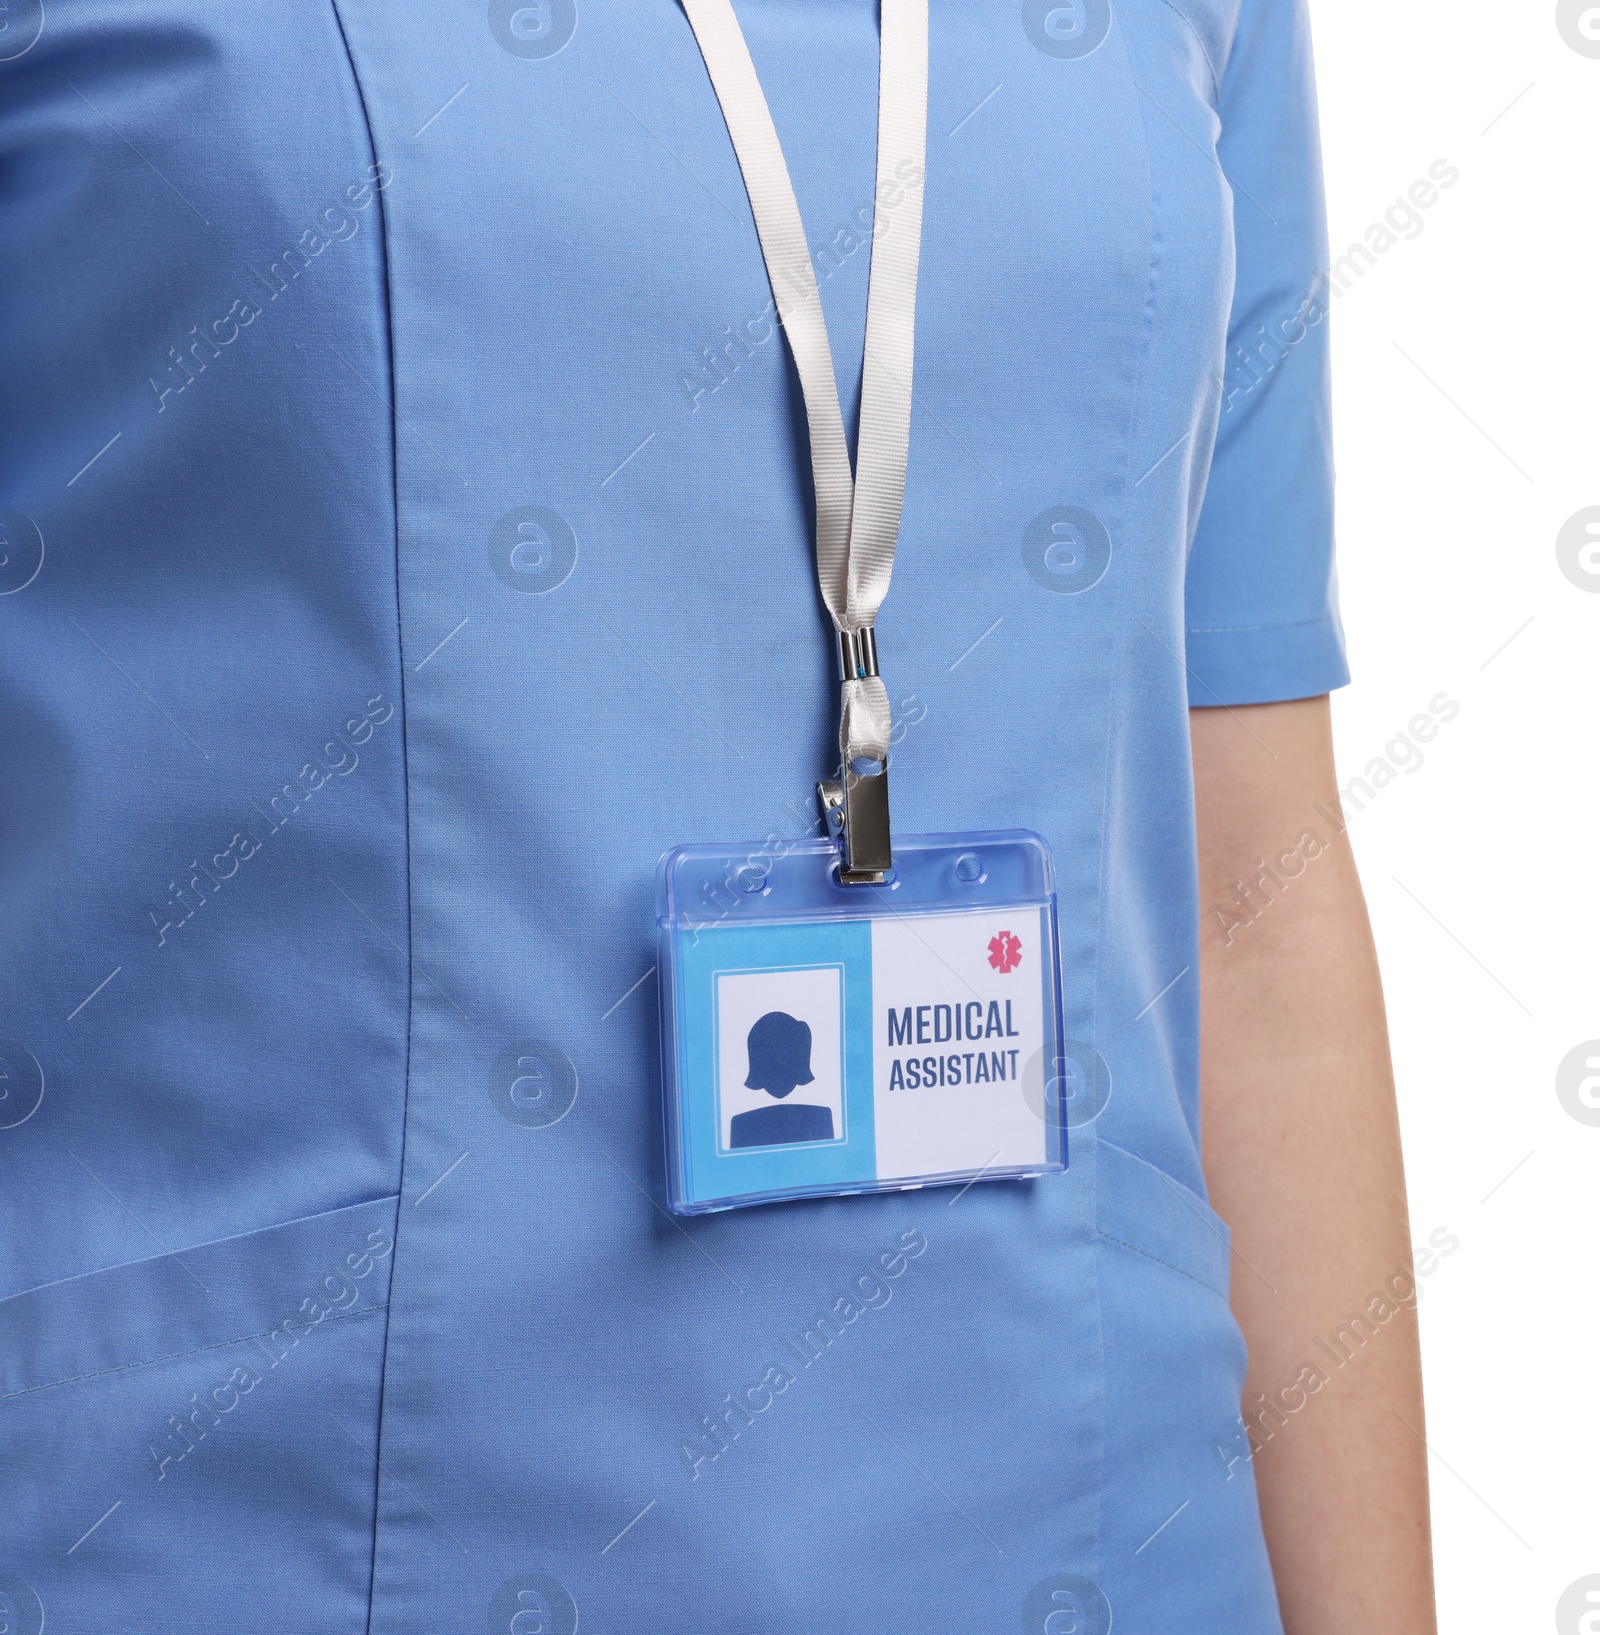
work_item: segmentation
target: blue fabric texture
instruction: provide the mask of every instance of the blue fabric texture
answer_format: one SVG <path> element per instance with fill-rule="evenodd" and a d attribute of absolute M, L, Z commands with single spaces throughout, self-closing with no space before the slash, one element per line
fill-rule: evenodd
<path fill-rule="evenodd" d="M 1029 827 L 1056 855 L 1067 1027 L 1085 1096 L 1065 1176 L 669 1218 L 665 1213 L 652 916 L 655 863 L 674 844 L 817 833 L 812 781 L 830 770 L 836 687 L 813 572 L 804 423 L 733 150 L 676 3 L 59 0 L 15 6 L 0 56 L 0 1292 L 0 1603 L 7 1629 L 320 1632 L 693 1630 L 705 1635 L 1120 1628 L 1276 1635 L 1280 1626 L 1237 1414 L 1244 1348 L 1227 1306 L 1227 1231 L 1206 1205 L 1198 1152 L 1196 890 L 1187 707 L 1318 694 L 1345 679 L 1333 581 L 1321 202 L 1304 0 L 933 1 L 924 245 L 910 470 L 899 563 L 877 637 L 895 714 L 894 817 L 900 833 Z M 873 200 L 878 18 L 872 0 L 737 0 L 810 232 L 849 425 L 855 420 L 872 232 L 894 232 L 897 193 Z"/>

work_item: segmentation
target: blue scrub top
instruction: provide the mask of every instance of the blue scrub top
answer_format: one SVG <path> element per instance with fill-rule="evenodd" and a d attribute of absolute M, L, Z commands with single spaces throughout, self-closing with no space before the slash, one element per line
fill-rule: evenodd
<path fill-rule="evenodd" d="M 804 422 L 734 154 L 692 34 L 675 0 L 455 3 L 33 0 L 0 36 L 0 766 L 0 1386 L 6 1493 L 0 1571 L 12 1629 L 319 1632 L 661 1630 L 717 1635 L 884 1630 L 1278 1630 L 1238 1403 L 1244 1350 L 1228 1308 L 1226 1230 L 1204 1204 L 1197 1117 L 1197 905 L 1187 707 L 1313 696 L 1346 680 L 1333 586 L 1323 216 L 1304 0 L 935 1 L 915 408 L 900 558 L 877 636 L 895 715 L 896 830 L 1037 829 L 1058 860 L 1065 1010 L 1081 1092 L 1066 1176 L 736 1211 L 683 1223 L 665 1215 L 652 918 L 655 862 L 673 844 L 814 833 L 813 782 L 832 762 L 837 690 L 814 575 Z M 878 18 L 872 0 L 737 0 L 810 233 L 849 425 L 855 419 L 872 231 L 894 231 L 896 195 L 873 201 Z"/>

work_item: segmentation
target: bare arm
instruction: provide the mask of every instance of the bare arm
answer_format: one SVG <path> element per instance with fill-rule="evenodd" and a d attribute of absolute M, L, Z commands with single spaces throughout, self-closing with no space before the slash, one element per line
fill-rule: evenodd
<path fill-rule="evenodd" d="M 1202 1062 L 1205 1169 L 1215 1205 L 1232 1227 L 1236 1249 L 1233 1306 L 1251 1350 L 1245 1404 L 1266 1534 L 1288 1635 L 1429 1635 L 1435 1631 L 1423 1419 L 1411 1246 L 1382 992 L 1363 896 L 1339 815 L 1327 697 L 1281 704 L 1192 711 L 1201 894 Z"/>

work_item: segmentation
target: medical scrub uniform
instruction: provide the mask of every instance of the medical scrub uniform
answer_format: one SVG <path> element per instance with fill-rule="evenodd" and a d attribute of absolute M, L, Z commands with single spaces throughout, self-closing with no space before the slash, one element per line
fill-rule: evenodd
<path fill-rule="evenodd" d="M 656 861 L 673 845 L 820 834 L 812 785 L 836 764 L 837 681 L 814 575 L 805 421 L 734 151 L 694 37 L 676 1 L 15 0 L 0 37 L 0 1532 L 0 1598 L 9 1631 L 674 1633 L 1278 1631 L 1239 1402 L 1244 1348 L 1228 1308 L 1228 1231 L 1207 1207 L 1198 1153 L 1196 880 L 1187 709 L 1316 695 L 1346 680 L 1333 585 L 1322 204 L 1304 0 L 933 0 L 922 239 L 909 471 L 898 561 L 876 636 L 892 707 L 895 833 L 1031 828 L 1054 849 L 1073 1112 L 1066 1174 L 673 1216 L 666 1212 L 653 918 Z M 905 196 L 874 183 L 879 18 L 873 0 L 736 0 L 811 241 L 848 427 L 857 413 L 871 244 Z"/>

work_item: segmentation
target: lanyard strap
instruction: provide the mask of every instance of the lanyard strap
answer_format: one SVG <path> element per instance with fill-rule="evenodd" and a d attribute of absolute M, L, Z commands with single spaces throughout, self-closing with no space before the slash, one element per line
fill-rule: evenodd
<path fill-rule="evenodd" d="M 842 825 L 846 851 L 843 879 L 880 880 L 891 865 L 887 786 L 891 713 L 877 665 L 874 622 L 890 586 L 905 489 L 912 395 L 915 314 L 925 165 L 928 55 L 928 0 L 881 0 L 876 216 L 871 262 L 856 470 L 853 478 L 817 277 L 784 154 L 731 0 L 683 0 L 740 164 L 773 294 L 800 380 L 808 421 L 816 511 L 816 562 L 819 587 L 836 629 L 840 661 L 842 787 L 823 785 L 823 799 L 835 826 Z M 881 213 L 897 191 L 903 194 L 890 223 Z"/>

